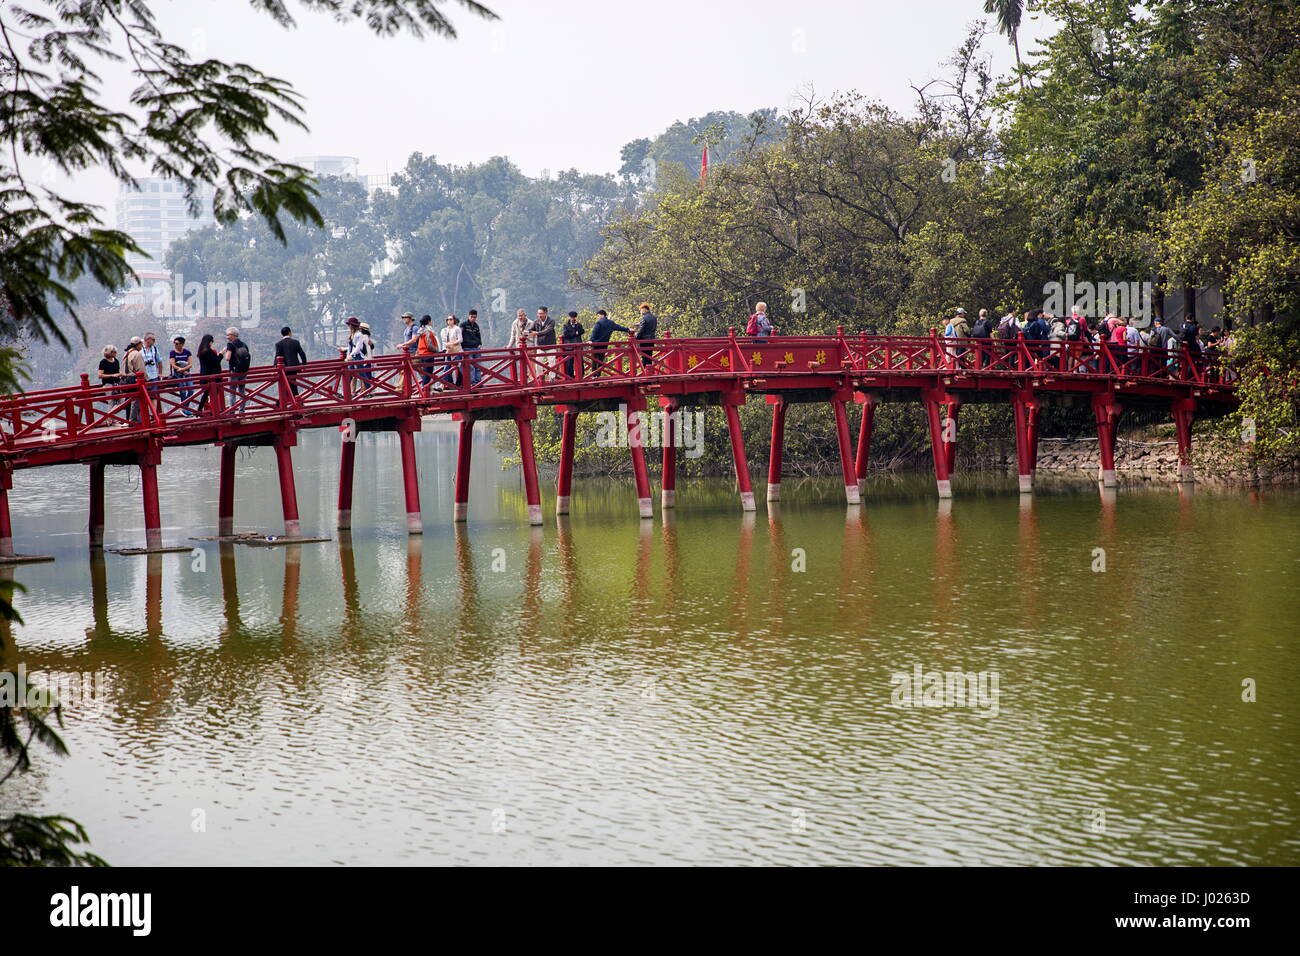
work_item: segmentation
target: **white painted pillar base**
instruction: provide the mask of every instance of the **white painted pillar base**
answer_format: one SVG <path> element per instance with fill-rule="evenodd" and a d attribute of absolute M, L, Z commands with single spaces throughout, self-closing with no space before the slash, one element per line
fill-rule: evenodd
<path fill-rule="evenodd" d="M 15 556 L 14 546 L 12 537 L 4 537 L 0 539 L 0 557 L 11 557 Z"/>
<path fill-rule="evenodd" d="M 671 509 L 675 507 L 675 489 L 666 489 L 661 491 L 661 505 L 663 509 Z"/>
<path fill-rule="evenodd" d="M 453 518 L 454 522 L 463 522 L 467 520 L 468 512 L 468 502 L 456 502 L 453 506 Z"/>
<path fill-rule="evenodd" d="M 161 529 L 146 529 L 146 548 L 152 550 L 162 548 L 162 542 Z"/>
<path fill-rule="evenodd" d="M 407 526 L 408 534 L 417 535 L 423 533 L 422 516 L 420 512 L 407 512 Z"/>
<path fill-rule="evenodd" d="M 753 512 L 756 510 L 754 494 L 751 492 L 742 492 L 740 496 L 742 508 L 743 512 Z"/>
<path fill-rule="evenodd" d="M 336 526 L 341 530 L 346 530 L 351 528 L 351 509 L 347 510 L 338 510 Z"/>
<path fill-rule="evenodd" d="M 1110 470 L 1102 469 L 1100 472 L 1100 478 L 1101 482 L 1104 487 L 1113 488 L 1117 487 L 1118 483 L 1115 470 Z"/>
<path fill-rule="evenodd" d="M 948 499 L 952 498 L 951 480 L 937 480 L 937 485 L 938 497 L 942 499 Z"/>
<path fill-rule="evenodd" d="M 1178 473 L 1179 481 L 1188 482 L 1192 482 L 1195 480 L 1193 468 L 1190 464 L 1179 462 Z"/>
<path fill-rule="evenodd" d="M 866 487 L 867 482 L 865 478 L 863 479 L 859 479 L 857 483 L 858 491 L 860 497 L 865 495 Z"/>
<path fill-rule="evenodd" d="M 300 520 L 285 520 L 284 536 L 292 538 L 301 537 L 301 524 Z"/>
<path fill-rule="evenodd" d="M 234 522 L 233 517 L 229 518 L 219 518 L 218 536 L 229 536 L 234 534 Z"/>
<path fill-rule="evenodd" d="M 845 485 L 846 499 L 848 504 L 860 504 L 860 494 L 858 486 L 855 482 L 854 484 Z"/>
<path fill-rule="evenodd" d="M 557 495 L 556 502 L 556 515 L 565 515 L 569 514 L 569 509 L 571 496 L 563 496 Z"/>
<path fill-rule="evenodd" d="M 781 483 L 769 483 L 767 486 L 767 499 L 765 500 L 772 502 L 780 500 L 780 495 Z"/>
<path fill-rule="evenodd" d="M 541 505 L 528 505 L 528 517 L 530 525 L 539 526 L 543 523 L 542 510 Z"/>
<path fill-rule="evenodd" d="M 652 502 L 652 498 L 648 497 L 638 498 L 638 502 L 639 514 L 642 519 L 652 519 L 654 515 Z"/>
<path fill-rule="evenodd" d="M 1033 474 L 1018 474 L 1019 492 L 1022 494 L 1029 494 L 1033 492 Z"/>

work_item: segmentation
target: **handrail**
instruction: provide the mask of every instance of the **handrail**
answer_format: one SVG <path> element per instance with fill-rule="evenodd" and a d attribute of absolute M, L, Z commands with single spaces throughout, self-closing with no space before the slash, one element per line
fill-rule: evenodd
<path fill-rule="evenodd" d="M 112 385 L 91 385 L 84 375 L 81 384 L 0 397 L 0 455 L 12 455 L 26 442 L 83 441 L 111 435 L 170 432 L 216 421 L 238 421 L 259 415 L 289 417 L 347 408 L 437 405 L 440 399 L 490 394 L 508 397 L 657 379 L 736 378 L 801 375 L 977 375 L 1105 380 L 1117 386 L 1129 383 L 1185 384 L 1230 392 L 1236 386 L 1216 372 L 1219 366 L 1209 356 L 1151 346 L 1121 346 L 1103 342 L 963 338 L 845 333 L 841 326 L 834 335 L 769 335 L 763 340 L 729 331 L 727 336 L 571 343 L 419 355 L 404 351 L 363 360 L 325 359 L 286 368 L 280 361 L 238 373 L 145 380 L 143 375 Z"/>

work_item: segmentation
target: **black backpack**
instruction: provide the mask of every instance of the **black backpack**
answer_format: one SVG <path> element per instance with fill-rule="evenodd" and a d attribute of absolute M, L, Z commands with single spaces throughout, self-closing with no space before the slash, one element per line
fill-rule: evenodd
<path fill-rule="evenodd" d="M 251 355 L 247 346 L 241 342 L 232 349 L 230 364 L 232 372 L 233 371 L 242 373 L 248 371 L 251 365 Z"/>

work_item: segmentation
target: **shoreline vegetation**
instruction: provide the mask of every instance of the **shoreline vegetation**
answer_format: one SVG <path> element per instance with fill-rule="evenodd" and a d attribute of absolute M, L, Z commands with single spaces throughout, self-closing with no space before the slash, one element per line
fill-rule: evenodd
<path fill-rule="evenodd" d="M 1219 424 L 1193 436 L 1192 466 L 1196 482 L 1237 486 L 1300 485 L 1300 455 L 1262 457 L 1238 436 L 1227 434 L 1227 427 Z M 1136 428 L 1115 439 L 1115 466 L 1119 475 L 1176 482 L 1178 473 L 1177 443 L 1173 424 Z M 1037 471 L 1054 475 L 1095 475 L 1098 465 L 1098 441 L 1095 435 L 1076 434 L 1070 437 L 1042 437 L 1039 442 Z M 965 448 L 959 439 L 955 474 L 974 471 L 1016 474 L 1015 442 L 1010 436 L 991 438 L 974 435 Z M 580 441 L 575 458 L 574 477 L 630 477 L 633 468 L 626 447 L 599 448 Z M 722 477 L 732 470 L 721 421 L 709 420 L 704 456 L 694 461 L 678 456 L 679 474 L 689 477 Z M 868 475 L 933 469 L 930 450 L 924 440 L 877 454 L 874 446 Z M 839 476 L 840 464 L 837 454 L 811 458 L 786 455 L 783 462 L 787 478 Z M 550 473 L 558 467 L 558 427 L 552 444 L 550 424 L 540 415 L 534 426 L 539 468 Z M 496 439 L 503 468 L 518 467 L 517 440 L 513 428 L 500 427 Z M 746 428 L 746 445 L 751 472 L 756 475 L 768 465 L 766 436 L 750 435 Z M 653 480 L 657 474 L 660 448 L 647 446 L 645 452 Z"/>

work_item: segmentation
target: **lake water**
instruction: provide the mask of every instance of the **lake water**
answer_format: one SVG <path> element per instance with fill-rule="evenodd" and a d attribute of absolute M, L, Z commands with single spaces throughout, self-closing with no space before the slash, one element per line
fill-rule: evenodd
<path fill-rule="evenodd" d="M 4 786 L 6 807 L 68 814 L 87 825 L 94 850 L 113 864 L 487 863 L 1299 864 L 1300 497 L 1297 493 L 1133 485 L 1105 498 L 1092 482 L 1041 483 L 1033 499 L 1014 494 L 1014 476 L 957 478 L 953 502 L 938 502 L 930 475 L 873 478 L 862 507 L 844 507 L 839 480 L 785 481 L 782 504 L 742 516 L 730 481 L 681 481 L 676 511 L 639 522 L 632 482 L 575 481 L 572 517 L 555 521 L 552 482 L 543 481 L 546 525 L 527 528 L 520 475 L 499 469 L 487 435 L 479 436 L 468 526 L 450 522 L 455 436 L 442 429 L 418 435 L 426 534 L 407 539 L 396 436 L 362 435 L 351 535 L 333 529 L 339 436 L 307 432 L 294 452 L 304 532 L 330 534 L 331 542 L 266 549 L 192 541 L 199 554 L 87 557 L 84 467 L 18 473 L 11 497 L 19 550 L 55 554 L 57 562 L 5 570 L 28 588 L 4 659 L 66 689 L 68 758 L 40 754 L 35 771 Z M 169 450 L 160 476 L 166 539 L 215 534 L 217 450 Z M 266 448 L 239 460 L 238 529 L 279 529 L 274 457 Z M 109 547 L 143 541 L 137 471 L 108 470 Z M 901 691 L 919 673 L 963 671 L 986 693 L 941 707 L 907 706 Z"/>

